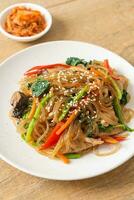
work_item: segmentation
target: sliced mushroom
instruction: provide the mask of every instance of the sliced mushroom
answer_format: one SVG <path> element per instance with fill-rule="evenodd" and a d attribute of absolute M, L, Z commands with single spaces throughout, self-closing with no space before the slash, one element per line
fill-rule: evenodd
<path fill-rule="evenodd" d="M 13 110 L 12 111 L 13 117 L 20 118 L 21 118 L 24 112 L 28 105 L 29 97 L 27 96 L 23 93 L 19 91 L 17 91 L 14 93 L 13 94 L 11 98 L 10 104 L 13 106 Z"/>

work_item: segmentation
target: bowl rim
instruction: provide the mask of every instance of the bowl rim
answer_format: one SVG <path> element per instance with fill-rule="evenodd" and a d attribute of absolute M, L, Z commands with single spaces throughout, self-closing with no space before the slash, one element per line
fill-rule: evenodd
<path fill-rule="evenodd" d="M 9 6 L 0 12 L 0 31 L 4 35 L 13 40 L 17 40 L 17 41 L 30 41 L 35 40 L 43 36 L 43 35 L 46 34 L 49 30 L 51 28 L 51 25 L 52 25 L 52 16 L 49 11 L 44 7 L 38 4 L 35 4 L 35 3 L 16 3 Z M 3 22 L 3 17 L 5 15 L 5 13 L 9 12 L 11 10 L 16 7 L 22 6 L 31 8 L 32 10 L 39 10 L 44 18 L 44 17 L 47 23 L 47 25 L 46 28 L 39 33 L 36 34 L 31 36 L 24 36 L 24 37 L 13 35 L 7 32 L 6 30 L 3 28 L 2 23 Z M 40 11 L 42 9 L 43 12 Z M 48 16 L 46 18 L 44 16 Z M 43 13 L 44 13 L 44 16 L 43 16 Z M 35 8 L 32 8 L 35 7 Z"/>

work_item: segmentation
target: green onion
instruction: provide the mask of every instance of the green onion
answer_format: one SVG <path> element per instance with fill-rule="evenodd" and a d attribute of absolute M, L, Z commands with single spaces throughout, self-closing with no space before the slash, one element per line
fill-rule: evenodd
<path fill-rule="evenodd" d="M 114 126 L 110 124 L 111 125 L 105 126 L 102 124 L 98 124 L 98 127 L 100 131 L 107 132 L 112 131 L 114 128 Z"/>
<path fill-rule="evenodd" d="M 76 103 L 83 97 L 85 96 L 89 89 L 89 86 L 87 85 L 81 89 L 73 98 L 72 96 L 72 100 L 68 103 L 65 105 L 59 118 L 59 121 L 63 120 L 68 113 L 71 107 Z"/>
<path fill-rule="evenodd" d="M 124 124 L 124 121 L 122 113 L 121 107 L 119 103 L 119 100 L 116 98 L 114 98 L 113 101 L 113 105 L 115 113 L 118 118 L 119 123 Z"/>
<path fill-rule="evenodd" d="M 81 155 L 77 153 L 69 153 L 64 155 L 69 159 L 77 159 L 81 157 Z"/>
<path fill-rule="evenodd" d="M 23 113 L 22 119 L 27 119 L 29 112 L 28 112 L 24 114 Z"/>
<path fill-rule="evenodd" d="M 108 76 L 108 78 L 111 82 L 113 86 L 116 91 L 117 97 L 120 101 L 122 97 L 122 92 L 115 81 L 113 79 L 111 76 Z"/>
<path fill-rule="evenodd" d="M 40 144 L 35 143 L 37 142 L 33 142 L 30 144 L 34 147 L 38 147 Z"/>
<path fill-rule="evenodd" d="M 133 132 L 134 130 L 134 129 L 133 129 L 129 127 L 125 124 L 122 124 L 122 126 L 119 126 L 125 131 Z"/>
<path fill-rule="evenodd" d="M 39 104 L 35 112 L 34 116 L 31 121 L 28 127 L 27 132 L 25 138 L 26 142 L 29 142 L 31 140 L 31 136 L 34 128 L 35 126 L 35 124 L 39 117 L 41 112 L 42 106 L 43 108 L 45 104 L 49 101 L 52 96 L 49 92 L 44 98 L 43 96 L 43 98 Z"/>
<path fill-rule="evenodd" d="M 134 132 L 134 129 L 132 129 L 126 125 L 124 121 L 121 107 L 118 99 L 116 98 L 114 98 L 113 101 L 113 106 L 115 113 L 118 118 L 119 123 L 123 124 L 122 125 L 123 130 L 132 132 L 133 130 Z"/>

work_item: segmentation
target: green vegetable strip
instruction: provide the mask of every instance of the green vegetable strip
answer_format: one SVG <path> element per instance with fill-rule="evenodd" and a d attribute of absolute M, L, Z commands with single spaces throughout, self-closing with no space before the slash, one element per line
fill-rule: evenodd
<path fill-rule="evenodd" d="M 74 95 L 73 102 L 74 103 L 75 103 L 79 100 L 84 96 L 85 96 L 89 89 L 89 86 L 87 85 L 81 89 L 78 93 L 78 95 L 77 93 L 75 97 Z"/>
<path fill-rule="evenodd" d="M 122 113 L 121 107 L 117 98 L 114 98 L 113 103 L 115 113 L 118 118 L 118 121 L 122 124 L 124 124 L 124 121 Z"/>
<path fill-rule="evenodd" d="M 116 129 L 116 127 L 110 124 L 110 125 L 106 127 L 102 124 L 98 124 L 98 127 L 100 131 L 107 132 L 112 131 L 115 127 Z"/>
<path fill-rule="evenodd" d="M 116 125 L 116 128 L 121 128 L 125 131 L 128 131 L 133 132 L 134 130 L 134 129 L 133 129 L 129 127 L 124 123 L 125 124 Z"/>
<path fill-rule="evenodd" d="M 120 101 L 122 97 L 122 93 L 117 84 L 113 79 L 112 77 L 108 76 L 108 78 L 111 82 L 116 91 L 117 95 L 117 97 Z"/>
<path fill-rule="evenodd" d="M 27 119 L 29 112 L 25 113 L 22 117 L 22 119 Z"/>
<path fill-rule="evenodd" d="M 21 137 L 24 141 L 25 139 L 25 134 L 23 133 L 22 132 Z"/>
<path fill-rule="evenodd" d="M 65 154 L 65 158 L 66 157 L 69 159 L 77 159 L 81 157 L 81 155 L 77 153 L 67 153 L 69 154 Z"/>
<path fill-rule="evenodd" d="M 118 118 L 119 124 L 120 122 L 123 126 L 121 127 L 126 131 L 130 131 L 130 132 L 134 131 L 134 129 L 129 128 L 125 123 L 123 117 L 122 110 L 118 99 L 116 97 L 113 101 L 113 105 L 115 113 Z"/>
<path fill-rule="evenodd" d="M 59 121 L 63 120 L 68 113 L 71 107 L 76 103 L 83 97 L 85 96 L 89 89 L 89 86 L 87 85 L 81 89 L 72 99 L 69 103 L 67 103 L 63 109 L 61 114 L 59 118 Z"/>
<path fill-rule="evenodd" d="M 35 126 L 35 124 L 39 117 L 41 112 L 42 106 L 43 108 L 48 101 L 49 101 L 52 96 L 49 92 L 41 101 L 38 106 L 35 112 L 34 116 L 31 121 L 28 127 L 27 132 L 25 138 L 26 142 L 29 142 L 31 140 L 31 136 L 34 128 Z"/>

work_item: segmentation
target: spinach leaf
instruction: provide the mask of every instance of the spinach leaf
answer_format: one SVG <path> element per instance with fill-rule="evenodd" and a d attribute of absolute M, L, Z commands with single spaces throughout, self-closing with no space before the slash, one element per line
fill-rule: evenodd
<path fill-rule="evenodd" d="M 69 57 L 68 59 L 67 57 L 66 64 L 74 66 L 77 66 L 79 64 L 84 64 L 82 65 L 86 66 L 88 62 L 83 59 L 81 59 L 77 57 Z"/>
<path fill-rule="evenodd" d="M 32 84 L 31 88 L 33 96 L 39 97 L 40 96 L 43 94 L 48 92 L 50 88 L 50 83 L 46 80 L 37 79 L 37 81 Z"/>
<path fill-rule="evenodd" d="M 115 127 L 112 125 L 110 125 L 106 127 L 102 124 L 98 124 L 98 126 L 99 130 L 104 132 L 113 131 L 111 130 Z"/>
<path fill-rule="evenodd" d="M 87 137 L 93 137 L 93 132 L 92 127 L 93 126 L 89 125 L 86 133 Z"/>
<path fill-rule="evenodd" d="M 126 105 L 128 102 L 128 92 L 125 90 L 123 90 L 122 97 L 120 101 L 120 102 L 122 105 Z"/>

